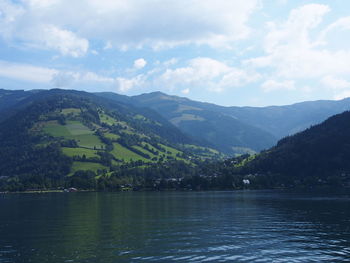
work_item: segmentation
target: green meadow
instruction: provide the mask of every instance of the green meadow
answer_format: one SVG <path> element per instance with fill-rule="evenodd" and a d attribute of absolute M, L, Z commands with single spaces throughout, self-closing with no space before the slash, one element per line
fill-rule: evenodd
<path fill-rule="evenodd" d="M 144 153 L 149 155 L 151 159 L 152 158 L 157 157 L 157 156 L 147 150 L 140 146 L 133 146 L 133 148 Z"/>
<path fill-rule="evenodd" d="M 117 124 L 117 120 L 110 116 L 104 113 L 100 113 L 99 115 L 100 119 L 101 122 L 112 126 L 112 125 Z"/>
<path fill-rule="evenodd" d="M 115 134 L 111 133 L 104 133 L 104 136 L 109 139 L 112 140 L 116 140 L 120 138 L 120 135 Z"/>
<path fill-rule="evenodd" d="M 166 150 L 168 153 L 169 151 L 171 156 L 172 155 L 174 157 L 176 157 L 176 153 L 177 154 L 182 152 L 171 147 L 161 144 L 159 145 Z"/>
<path fill-rule="evenodd" d="M 81 112 L 81 110 L 77 108 L 64 108 L 66 109 L 62 109 L 61 113 L 65 115 L 71 114 L 75 115 L 79 115 Z"/>
<path fill-rule="evenodd" d="M 144 161 L 148 161 L 149 160 L 145 158 L 130 150 L 124 147 L 118 143 L 113 143 L 114 148 L 112 152 L 111 152 L 115 158 L 126 161 L 130 161 L 131 160 L 136 161 L 140 160 Z"/>
<path fill-rule="evenodd" d="M 94 149 L 100 149 L 104 148 L 104 145 L 97 136 L 93 134 L 94 132 L 80 122 L 78 121 L 67 121 L 67 125 L 62 125 L 55 121 L 49 121 L 43 126 L 43 131 L 55 137 L 63 137 L 66 139 L 72 139 L 76 140 L 79 146 Z"/>
<path fill-rule="evenodd" d="M 72 175 L 77 171 L 82 170 L 87 171 L 85 170 L 90 170 L 95 172 L 99 170 L 107 169 L 107 167 L 102 165 L 103 164 L 98 163 L 88 162 L 73 162 L 73 163 L 70 175 Z"/>
<path fill-rule="evenodd" d="M 78 156 L 82 157 L 84 154 L 86 157 L 87 158 L 92 158 L 96 157 L 96 158 L 100 157 L 96 154 L 97 152 L 97 151 L 89 149 L 83 148 L 76 148 L 62 147 L 62 152 L 66 155 L 70 157 Z"/>

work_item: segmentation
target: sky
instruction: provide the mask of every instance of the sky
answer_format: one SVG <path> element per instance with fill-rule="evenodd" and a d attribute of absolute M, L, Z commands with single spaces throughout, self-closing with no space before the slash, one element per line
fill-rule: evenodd
<path fill-rule="evenodd" d="M 350 0 L 314 1 L 294 0 L 73 0 L 0 0 L 0 89 L 49 89 L 54 88 L 83 90 L 92 92 L 109 91 L 127 95 L 136 95 L 155 91 L 228 106 L 252 106 L 283 105 L 304 101 L 324 99 L 341 99 L 350 96 Z"/>

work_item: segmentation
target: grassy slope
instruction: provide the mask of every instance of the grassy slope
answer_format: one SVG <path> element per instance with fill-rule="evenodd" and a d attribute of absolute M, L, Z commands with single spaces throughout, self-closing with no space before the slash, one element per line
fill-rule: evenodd
<path fill-rule="evenodd" d="M 110 116 L 104 113 L 100 113 L 99 115 L 100 119 L 101 122 L 112 126 L 112 125 L 117 124 L 117 120 Z"/>
<path fill-rule="evenodd" d="M 220 154 L 219 151 L 216 150 L 211 148 L 199 146 L 195 145 L 188 144 L 184 145 L 186 148 L 193 149 L 197 149 L 210 152 L 210 153 L 215 154 Z"/>
<path fill-rule="evenodd" d="M 67 139 L 75 139 L 80 147 L 85 147 L 83 148 L 73 148 L 63 147 L 62 149 L 63 153 L 70 157 L 77 156 L 83 156 L 84 153 L 87 158 L 98 157 L 94 149 L 101 149 L 104 145 L 97 136 L 94 135 L 92 130 L 85 126 L 80 121 L 67 121 L 66 125 L 62 125 L 55 121 L 49 121 L 44 126 L 43 130 L 50 135 L 57 137 L 63 137 Z M 131 160 L 136 161 L 141 160 L 145 162 L 152 162 L 152 160 L 146 158 L 124 147 L 118 143 L 113 143 L 114 150 L 111 152 L 115 158 L 127 162 Z M 171 147 L 161 144 L 160 146 L 164 148 L 169 153 L 164 153 L 160 152 L 159 156 L 153 154 L 140 146 L 133 146 L 133 148 L 145 153 L 149 155 L 151 158 L 158 157 L 162 155 L 171 156 L 176 159 L 181 160 L 183 159 L 176 157 L 176 154 L 181 152 Z M 105 133 L 105 137 L 115 140 L 121 136 L 109 133 Z M 101 114 L 109 121 L 114 122 L 114 119 L 105 114 Z M 82 167 L 89 167 L 84 162 Z M 155 149 L 152 145 L 148 144 L 149 147 Z M 132 133 L 130 130 L 128 133 Z"/>
<path fill-rule="evenodd" d="M 98 170 L 109 169 L 101 164 L 89 162 L 74 162 L 72 167 L 70 175 L 73 175 L 76 171 L 81 170 L 90 170 L 96 172 Z"/>
<path fill-rule="evenodd" d="M 185 121 L 204 121 L 205 119 L 199 116 L 192 114 L 182 114 L 181 116 L 173 118 L 170 121 L 176 126 L 178 126 L 180 122 Z"/>
<path fill-rule="evenodd" d="M 67 139 L 73 139 L 77 141 L 78 145 L 82 147 L 86 147 L 92 149 L 96 148 L 97 149 L 101 149 L 104 145 L 97 136 L 93 134 L 93 131 L 88 128 L 78 121 L 67 121 L 67 125 L 62 125 L 55 121 L 48 121 L 44 126 L 43 131 L 55 137 L 63 137 Z"/>
<path fill-rule="evenodd" d="M 134 146 L 132 147 L 144 153 L 149 155 L 151 159 L 155 157 L 157 157 L 157 156 L 150 152 L 140 146 Z"/>
<path fill-rule="evenodd" d="M 88 158 L 94 158 L 99 157 L 96 150 L 105 148 L 105 146 L 95 134 L 94 136 L 94 131 L 85 126 L 82 122 L 75 120 L 68 120 L 64 126 L 55 121 L 49 121 L 43 124 L 43 131 L 55 137 L 62 137 L 66 139 L 73 139 L 77 141 L 79 148 L 61 147 L 64 154 L 70 157 L 78 156 L 82 157 L 84 155 Z M 176 154 L 181 152 L 171 147 L 161 144 L 159 145 L 167 151 L 165 152 L 160 151 L 158 156 L 140 146 L 132 146 L 132 149 L 129 149 L 116 142 L 113 143 L 114 148 L 111 154 L 117 159 L 125 162 L 142 160 L 144 162 L 157 162 L 161 156 L 166 158 L 170 156 L 175 159 L 182 160 L 182 158 L 176 157 Z M 137 133 L 125 122 L 119 121 L 103 112 L 99 114 L 101 122 L 109 125 L 113 125 L 117 124 L 122 126 L 121 132 L 132 134 Z M 95 170 L 107 168 L 98 163 L 86 162 L 79 162 L 75 161 L 71 170 L 71 174 L 78 170 Z M 82 110 L 75 108 L 62 109 L 61 113 L 65 115 L 78 115 Z M 105 131 L 104 136 L 115 141 L 120 138 L 120 135 L 113 134 Z M 148 159 L 134 152 L 133 149 L 144 153 L 150 156 L 150 159 Z M 159 151 L 151 145 L 144 142 L 143 146 L 147 144 L 150 148 Z M 144 119 L 145 117 L 141 115 L 137 115 L 135 118 L 140 119 Z M 123 164 L 114 160 L 114 165 Z M 155 157 L 158 159 L 156 160 L 150 160 Z M 140 136 L 144 136 L 143 134 L 139 134 Z"/>
<path fill-rule="evenodd" d="M 69 114 L 78 115 L 81 113 L 81 110 L 77 108 L 66 108 L 61 110 L 62 114 L 67 115 Z"/>
<path fill-rule="evenodd" d="M 120 138 L 120 135 L 115 134 L 111 133 L 104 133 L 104 136 L 109 139 L 112 140 L 116 140 Z"/>
<path fill-rule="evenodd" d="M 76 148 L 62 147 L 62 150 L 64 154 L 70 157 L 78 156 L 82 157 L 84 154 L 86 157 L 87 158 L 91 158 L 95 157 L 98 158 L 98 155 L 97 155 L 95 150 L 88 149 L 82 148 Z"/>
<path fill-rule="evenodd" d="M 170 156 L 176 157 L 176 154 L 181 153 L 180 151 L 174 148 L 161 144 L 159 145 L 166 150 L 168 152 L 169 152 L 171 153 L 166 155 L 172 155 Z"/>
<path fill-rule="evenodd" d="M 134 161 L 142 160 L 143 161 L 147 161 L 149 160 L 135 153 L 124 147 L 118 143 L 113 143 L 114 148 L 112 152 L 111 152 L 115 158 L 126 161 L 129 161 L 130 159 Z"/>

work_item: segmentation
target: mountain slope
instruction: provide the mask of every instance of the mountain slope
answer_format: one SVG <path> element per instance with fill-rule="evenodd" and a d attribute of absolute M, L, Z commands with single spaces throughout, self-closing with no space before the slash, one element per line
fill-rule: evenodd
<path fill-rule="evenodd" d="M 36 92 L 34 91 L 12 90 L 8 90 L 0 89 L 0 111 L 6 110 L 6 109 L 10 108 L 18 103 L 22 100 L 26 98 L 32 94 Z"/>
<path fill-rule="evenodd" d="M 101 98 L 85 92 L 56 90 L 50 90 L 33 94 L 20 101 L 20 105 L 16 106 L 17 111 L 0 123 L 0 139 L 2 146 L 0 153 L 0 178 L 17 178 L 14 183 L 20 182 L 33 187 L 45 185 L 49 187 L 61 186 L 67 175 L 72 175 L 79 171 L 91 171 L 97 174 L 107 174 L 126 166 L 131 167 L 146 167 L 153 164 L 164 163 L 171 161 L 180 161 L 188 163 L 197 158 L 205 158 L 219 154 L 209 149 L 194 145 L 194 141 L 185 135 L 161 116 L 149 109 L 142 109 Z M 196 148 L 197 154 L 192 153 L 191 148 Z"/>
<path fill-rule="evenodd" d="M 325 100 L 304 102 L 284 106 L 254 107 L 232 107 L 217 109 L 221 112 L 229 115 L 240 120 L 244 120 L 248 124 L 258 127 L 272 134 L 277 138 L 281 138 L 301 131 L 321 122 L 334 115 L 350 109 L 350 98 L 349 98 L 338 101 Z"/>
<path fill-rule="evenodd" d="M 342 175 L 350 175 L 350 117 L 350 111 L 333 116 L 322 123 L 297 134 L 280 140 L 276 146 L 260 154 L 254 159 L 249 162 L 245 167 L 251 172 L 258 172 L 266 174 L 277 174 L 293 178 L 297 177 L 301 178 L 310 177 L 324 178 L 329 176 L 334 177 Z"/>
<path fill-rule="evenodd" d="M 33 91 L 15 90 L 8 90 L 0 89 L 0 121 L 3 120 L 9 116 L 16 111 L 16 106 L 18 106 L 21 102 L 22 101 L 34 94 L 41 91 L 31 90 Z"/>
<path fill-rule="evenodd" d="M 152 108 L 187 134 L 198 137 L 209 142 L 216 147 L 227 152 L 233 149 L 238 153 L 240 148 L 250 148 L 256 150 L 261 150 L 270 147 L 283 137 L 294 134 L 308 128 L 325 120 L 331 116 L 350 109 L 350 98 L 338 101 L 314 101 L 298 103 L 292 105 L 280 106 L 258 107 L 226 107 L 213 104 L 194 101 L 182 97 L 172 96 L 159 92 L 154 92 L 131 97 L 111 93 L 102 93 L 97 95 L 101 96 L 105 96 L 124 103 L 131 103 L 135 105 L 140 105 Z"/>
<path fill-rule="evenodd" d="M 191 107 L 212 112 L 223 114 L 233 118 L 243 123 L 263 130 L 271 134 L 275 137 L 276 141 L 284 137 L 301 131 L 321 122 L 334 115 L 350 109 L 350 98 L 337 101 L 328 100 L 310 101 L 298 103 L 290 105 L 282 106 L 252 107 L 238 107 L 236 106 L 226 107 L 213 104 L 194 101 L 188 99 L 175 96 L 171 96 L 161 93 L 156 92 L 132 97 L 138 101 L 150 106 L 161 102 L 161 110 L 168 110 L 164 105 L 167 101 L 173 103 L 182 104 Z M 152 106 L 155 110 L 160 111 L 159 106 Z M 173 104 L 173 109 L 175 108 Z"/>
<path fill-rule="evenodd" d="M 224 107 L 213 104 L 194 101 L 182 97 L 172 96 L 160 92 L 156 92 L 130 97 L 109 92 L 104 93 L 98 93 L 97 95 L 108 100 L 113 100 L 126 107 L 133 105 L 138 108 L 145 107 L 152 109 L 178 128 L 189 137 L 195 138 L 197 144 L 218 149 L 229 154 L 249 152 L 252 150 L 259 151 L 270 147 L 277 142 L 277 140 L 285 136 L 293 134 L 323 121 L 332 115 L 345 111 L 350 109 L 350 99 L 346 99 L 339 101 L 316 101 L 299 103 L 285 106 L 255 107 Z M 34 94 L 35 96 L 44 91 L 12 91 L 0 90 L 0 121 L 12 115 L 17 109 L 25 106 L 27 98 Z"/>
<path fill-rule="evenodd" d="M 271 134 L 259 128 L 246 124 L 241 121 L 224 114 L 203 108 L 204 103 L 198 103 L 185 98 L 170 96 L 160 92 L 152 92 L 154 93 L 144 94 L 138 96 L 128 97 L 118 95 L 114 95 L 109 93 L 99 94 L 99 96 L 108 97 L 118 101 L 151 108 L 156 111 L 185 133 L 192 137 L 200 139 L 204 142 L 213 147 L 228 154 L 248 152 L 252 150 L 257 151 L 270 147 L 276 140 Z"/>

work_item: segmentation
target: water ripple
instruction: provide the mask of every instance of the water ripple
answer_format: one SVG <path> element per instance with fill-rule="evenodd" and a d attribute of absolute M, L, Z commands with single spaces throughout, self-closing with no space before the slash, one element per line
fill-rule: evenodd
<path fill-rule="evenodd" d="M 89 193 L 73 195 L 49 195 L 45 198 L 32 196 L 29 200 L 18 196 L 1 199 L 0 204 L 7 212 L 0 214 L 0 263 L 43 262 L 57 263 L 66 262 L 82 263 L 135 262 L 269 262 L 347 262 L 350 257 L 350 200 L 348 196 L 318 196 L 271 192 L 248 191 L 244 192 L 171 193 L 125 193 L 121 194 L 109 193 Z"/>

